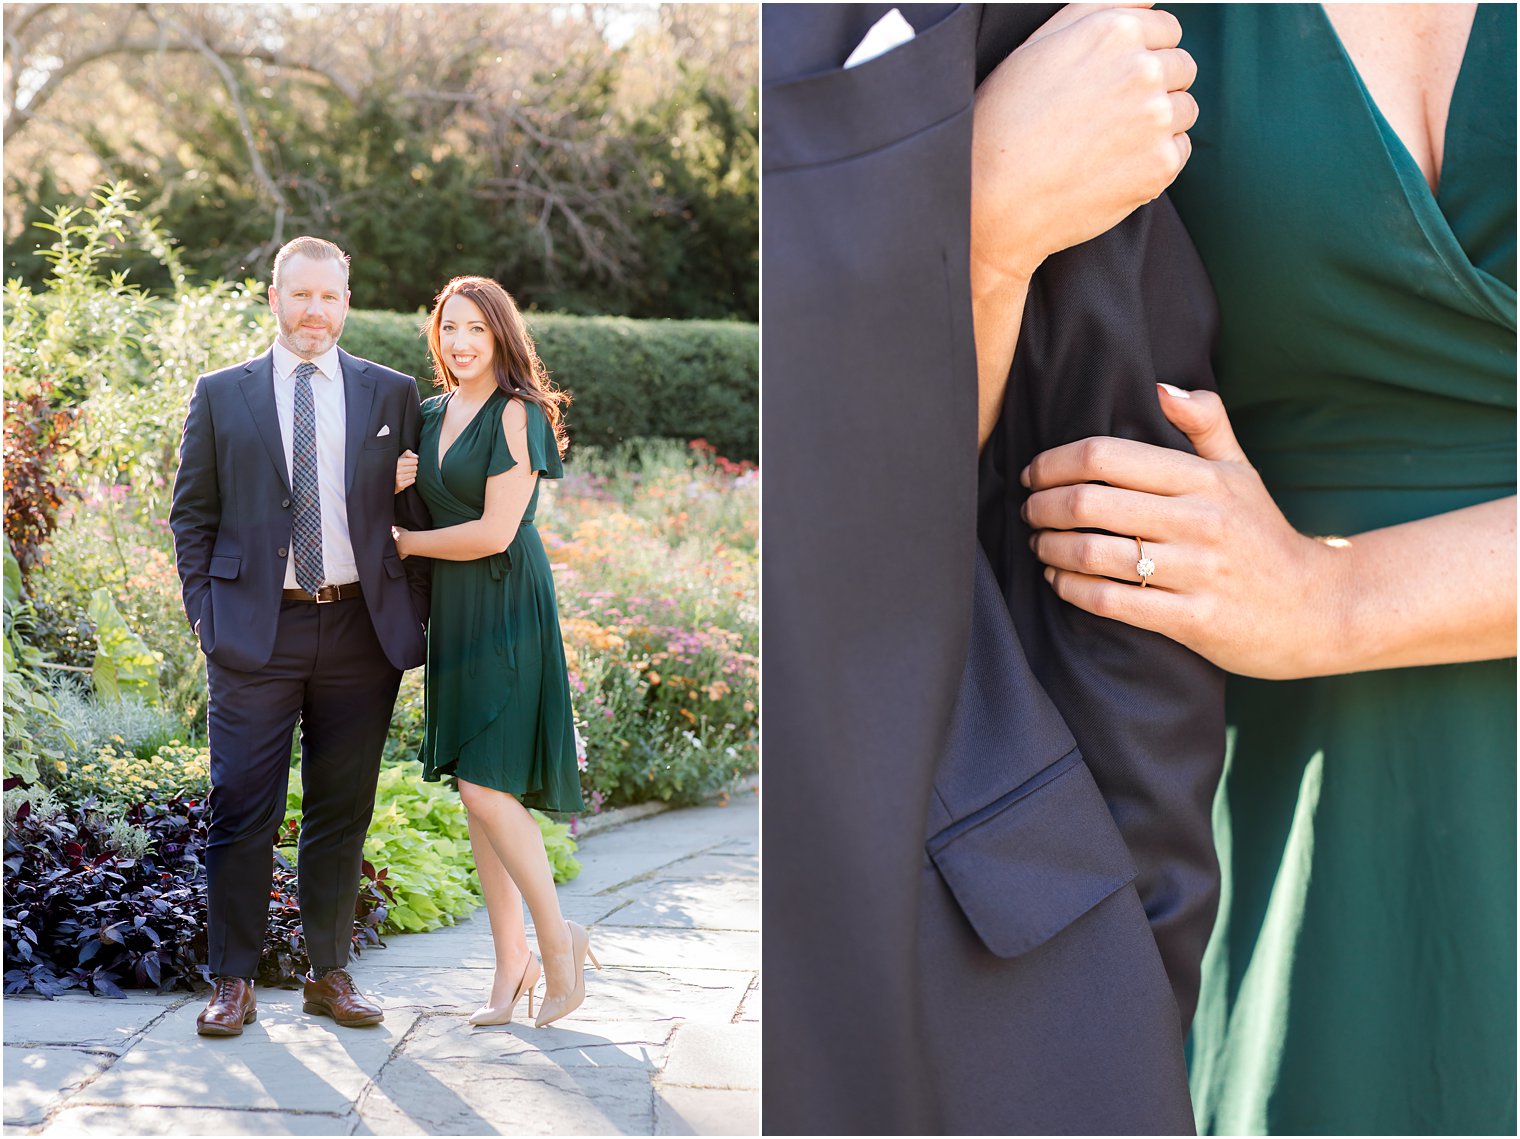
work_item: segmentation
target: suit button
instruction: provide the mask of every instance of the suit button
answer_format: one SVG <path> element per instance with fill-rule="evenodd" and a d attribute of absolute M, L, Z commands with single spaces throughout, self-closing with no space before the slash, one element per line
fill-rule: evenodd
<path fill-rule="evenodd" d="M 290 499 L 287 498 L 282 500 L 281 504 L 282 508 L 289 508 L 291 504 Z"/>
<path fill-rule="evenodd" d="M 277 551 L 277 556 L 282 557 L 282 558 L 287 556 L 288 551 L 286 547 L 280 547 Z"/>

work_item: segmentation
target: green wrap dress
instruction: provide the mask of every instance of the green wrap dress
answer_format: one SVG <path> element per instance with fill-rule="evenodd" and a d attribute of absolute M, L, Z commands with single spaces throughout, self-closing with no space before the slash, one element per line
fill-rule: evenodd
<path fill-rule="evenodd" d="M 1220 301 L 1221 330 L 1215 358 L 1221 392 L 1242 445 L 1290 521 L 1303 533 L 1347 536 L 1515 494 L 1516 470 L 1515 7 L 1480 4 L 1453 98 L 1438 191 L 1432 194 L 1411 154 L 1383 118 L 1319 5 L 1176 6 L 1187 48 L 1198 62 L 1195 150 L 1172 195 L 1209 271 Z M 1229 751 L 1215 819 L 1225 884 L 1191 1041 L 1193 1089 L 1200 1130 L 1215 1133 L 1516 1133 L 1516 668 L 1514 659 L 1283 682 L 1229 679 Z"/>
<path fill-rule="evenodd" d="M 425 735 L 420 754 L 426 782 L 449 775 L 515 795 L 526 807 L 567 812 L 583 810 L 566 663 L 549 560 L 534 524 L 539 491 L 537 483 L 516 534 L 506 551 L 473 561 L 433 560 L 425 683 Z M 423 402 L 417 485 L 437 529 L 480 519 L 483 515 L 486 479 L 515 467 L 501 421 L 508 395 L 498 389 L 490 396 L 439 461 L 439 436 L 448 394 Z M 561 478 L 563 472 L 552 429 L 539 406 L 525 400 L 529 462 L 541 478 Z"/>

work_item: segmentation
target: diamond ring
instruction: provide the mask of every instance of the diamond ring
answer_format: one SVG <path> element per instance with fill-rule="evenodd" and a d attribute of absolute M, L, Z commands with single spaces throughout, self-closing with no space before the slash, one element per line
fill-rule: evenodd
<path fill-rule="evenodd" d="M 1135 569 L 1140 579 L 1140 585 L 1143 589 L 1147 584 L 1150 577 L 1154 575 L 1156 569 L 1154 561 L 1146 555 L 1140 538 L 1136 536 L 1136 540 L 1139 557 Z"/>

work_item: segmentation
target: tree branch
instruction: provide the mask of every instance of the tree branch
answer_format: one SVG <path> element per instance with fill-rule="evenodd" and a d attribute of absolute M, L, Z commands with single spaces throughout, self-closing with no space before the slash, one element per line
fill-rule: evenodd
<path fill-rule="evenodd" d="M 4 129 L 7 133 L 22 130 L 65 81 L 90 64 L 115 55 L 151 55 L 175 53 L 195 54 L 225 63 L 225 55 L 198 35 L 189 32 L 142 5 L 138 9 L 155 22 L 161 34 L 155 38 L 125 37 L 125 26 L 117 38 L 89 46 L 70 55 L 61 65 L 50 72 L 22 108 L 16 104 L 24 45 L 20 37 L 25 28 L 38 13 L 57 5 L 43 4 L 30 11 L 19 27 L 7 25 L 6 43 L 12 54 L 11 69 L 8 79 Z M 304 72 L 325 79 L 351 103 L 357 103 L 360 97 L 359 87 L 344 75 L 320 64 L 291 59 L 266 48 L 238 48 L 234 55 L 243 60 L 254 60 L 294 72 Z M 167 38 L 171 29 L 177 39 Z"/>
<path fill-rule="evenodd" d="M 197 34 L 179 27 L 155 12 L 152 17 L 162 25 L 171 28 L 203 55 L 220 76 L 236 115 L 254 176 L 275 206 L 275 218 L 271 240 L 278 245 L 283 243 L 283 229 L 288 206 L 284 196 L 264 165 L 241 94 L 241 86 L 226 61 Z"/>

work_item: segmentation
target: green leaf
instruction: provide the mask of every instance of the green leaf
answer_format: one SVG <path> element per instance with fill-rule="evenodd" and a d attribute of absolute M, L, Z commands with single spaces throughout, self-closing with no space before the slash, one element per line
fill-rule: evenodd
<path fill-rule="evenodd" d="M 22 597 L 22 581 L 19 563 L 7 543 L 4 552 L 4 602 L 8 605 L 19 603 Z"/>
<path fill-rule="evenodd" d="M 97 651 L 94 662 L 93 677 L 96 690 L 102 695 L 118 700 L 130 696 L 152 704 L 159 703 L 158 661 L 144 640 L 131 631 L 106 588 L 98 588 L 92 595 L 88 613 L 96 628 Z"/>

